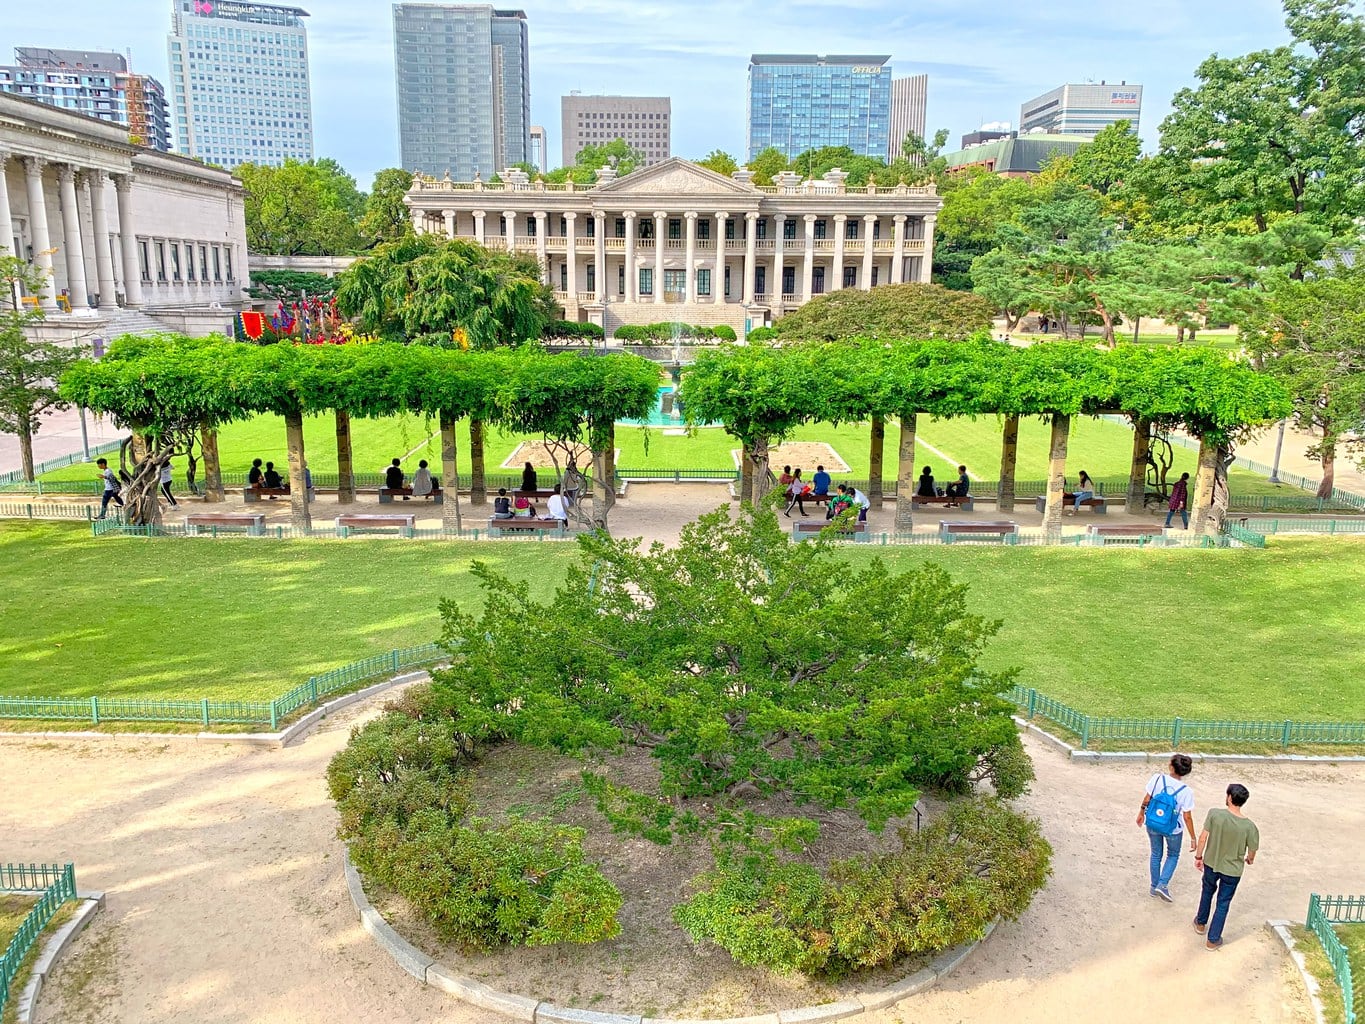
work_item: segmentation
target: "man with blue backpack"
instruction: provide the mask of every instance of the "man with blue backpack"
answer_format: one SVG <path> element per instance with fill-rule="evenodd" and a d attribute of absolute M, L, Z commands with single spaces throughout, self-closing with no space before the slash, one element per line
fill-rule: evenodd
<path fill-rule="evenodd" d="M 1186 754 L 1174 754 L 1171 759 L 1168 771 L 1156 774 L 1149 780 L 1136 823 L 1146 827 L 1150 843 L 1150 896 L 1169 902 L 1174 902 L 1169 890 L 1169 884 L 1178 863 L 1182 837 L 1188 834 L 1193 852 L 1196 838 L 1192 815 L 1194 804 L 1193 792 L 1183 781 L 1192 771 L 1192 759 Z"/>

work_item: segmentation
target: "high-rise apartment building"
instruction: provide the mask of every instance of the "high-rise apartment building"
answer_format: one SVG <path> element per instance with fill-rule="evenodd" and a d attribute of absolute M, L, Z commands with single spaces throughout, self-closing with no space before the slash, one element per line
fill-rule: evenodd
<path fill-rule="evenodd" d="M 1063 85 L 1022 104 L 1019 126 L 1020 134 L 1039 132 L 1054 134 L 1094 136 L 1109 125 L 1125 119 L 1135 134 L 1139 129 L 1143 86 L 1124 82 L 1112 84 L 1102 81 L 1098 84 L 1092 83 Z"/>
<path fill-rule="evenodd" d="M 601 145 L 620 138 L 642 154 L 646 166 L 662 162 L 671 156 L 671 99 L 666 97 L 591 96 L 574 93 L 561 98 L 562 166 L 573 166 L 580 150 L 591 145 Z"/>
<path fill-rule="evenodd" d="M 289 159 L 304 161 L 313 159 L 313 128 L 306 28 L 302 19 L 309 15 L 301 8 L 230 0 L 173 0 L 173 17 L 168 52 L 177 151 L 229 169 L 246 162 L 279 166 Z"/>
<path fill-rule="evenodd" d="M 751 58 L 748 70 L 748 156 L 750 160 L 767 147 L 775 147 L 791 158 L 806 150 L 828 146 L 847 146 L 863 156 L 884 157 L 888 153 L 891 70 L 887 65 L 890 55 L 785 55 L 755 54 Z"/>
<path fill-rule="evenodd" d="M 913 133 L 921 138 L 926 136 L 928 74 L 894 78 L 891 85 L 888 146 L 885 158 L 890 161 L 903 157 L 903 144 L 908 134 Z"/>
<path fill-rule="evenodd" d="M 393 5 L 396 75 L 401 158 L 404 169 L 450 174 L 463 180 L 477 172 L 485 178 L 512 165 L 528 161 L 530 149 L 528 22 L 524 11 L 495 9 L 491 6 L 399 3 Z"/>
<path fill-rule="evenodd" d="M 139 144 L 166 152 L 172 147 L 164 88 L 156 78 L 130 72 L 125 56 L 116 52 L 71 50 L 40 47 L 16 47 L 16 65 L 0 66 L 0 90 L 126 127 Z"/>

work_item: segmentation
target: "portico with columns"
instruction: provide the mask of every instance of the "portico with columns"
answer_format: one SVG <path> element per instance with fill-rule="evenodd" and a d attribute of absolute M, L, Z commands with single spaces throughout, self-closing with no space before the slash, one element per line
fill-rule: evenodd
<path fill-rule="evenodd" d="M 534 254 L 569 319 L 599 323 L 610 332 L 624 324 L 677 320 L 706 325 L 758 326 L 819 295 L 846 287 L 869 288 L 894 282 L 929 281 L 936 216 L 942 204 L 932 185 L 847 188 L 840 170 L 807 182 L 790 173 L 771 186 L 755 186 L 747 169 L 727 177 L 677 158 L 618 177 L 606 167 L 594 185 L 549 184 L 512 170 L 499 182 L 456 182 L 418 177 L 405 198 L 417 231 L 438 233 Z M 484 232 L 489 204 L 498 207 L 495 232 Z"/>

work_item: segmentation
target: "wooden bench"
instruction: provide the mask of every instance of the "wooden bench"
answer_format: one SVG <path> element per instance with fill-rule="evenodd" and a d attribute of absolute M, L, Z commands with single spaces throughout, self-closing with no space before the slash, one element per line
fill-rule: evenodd
<path fill-rule="evenodd" d="M 1090 507 L 1098 515 L 1107 514 L 1107 498 L 1096 496 L 1082 501 L 1081 506 Z M 1063 497 L 1065 509 L 1075 509 L 1075 493 L 1064 493 Z M 1046 496 L 1038 496 L 1034 498 L 1037 511 L 1041 513 L 1046 511 Z"/>
<path fill-rule="evenodd" d="M 508 496 L 512 498 L 523 497 L 530 499 L 547 499 L 554 493 L 553 489 L 542 489 L 544 488 L 533 491 L 513 490 L 508 490 Z"/>
<path fill-rule="evenodd" d="M 1018 525 L 1014 521 L 940 521 L 939 528 L 941 541 L 946 544 L 955 542 L 957 537 L 996 537 L 1002 542 L 1014 543 L 1012 539 L 1018 537 Z"/>
<path fill-rule="evenodd" d="M 916 494 L 911 497 L 912 508 L 928 505 L 939 505 L 947 507 L 959 507 L 965 511 L 972 511 L 974 507 L 974 498 L 970 495 L 960 497 L 952 496 L 925 496 Z"/>
<path fill-rule="evenodd" d="M 345 537 L 351 529 L 398 529 L 401 535 L 408 537 L 412 536 L 415 526 L 415 514 L 370 514 L 353 513 L 336 516 L 335 523 L 338 536 Z"/>
<path fill-rule="evenodd" d="M 405 501 L 413 497 L 413 489 L 410 485 L 400 488 L 393 488 L 381 487 L 378 492 L 379 504 L 392 503 L 396 497 L 402 497 Z M 438 487 L 434 487 L 430 494 L 423 497 L 428 497 L 436 504 L 443 504 L 443 491 Z"/>
<path fill-rule="evenodd" d="M 189 535 L 197 535 L 200 527 L 246 527 L 249 535 L 260 536 L 265 532 L 265 516 L 261 513 L 191 513 L 186 516 L 185 523 Z"/>
<path fill-rule="evenodd" d="M 502 518 L 491 517 L 488 521 L 488 530 L 491 535 L 495 533 L 525 533 L 546 532 L 563 533 L 566 525 L 562 520 L 551 518 L 523 517 Z"/>
<path fill-rule="evenodd" d="M 263 497 L 274 498 L 280 496 L 286 496 L 291 493 L 290 488 L 287 484 L 281 487 L 271 488 L 260 485 L 245 487 L 243 491 L 244 502 L 258 502 Z"/>
<path fill-rule="evenodd" d="M 832 521 L 814 521 L 798 520 L 792 523 L 793 538 L 801 540 L 807 536 L 818 535 L 821 531 L 834 525 Z M 851 537 L 856 541 L 860 540 L 866 541 L 870 538 L 867 521 L 854 521 L 849 523 L 843 524 L 834 529 L 832 535 L 836 537 Z"/>
<path fill-rule="evenodd" d="M 1139 544 L 1155 543 L 1159 544 L 1165 541 L 1164 529 L 1159 526 L 1152 526 L 1141 524 L 1092 524 L 1087 527 L 1087 543 L 1098 546 L 1103 546 L 1111 540 L 1137 540 Z"/>

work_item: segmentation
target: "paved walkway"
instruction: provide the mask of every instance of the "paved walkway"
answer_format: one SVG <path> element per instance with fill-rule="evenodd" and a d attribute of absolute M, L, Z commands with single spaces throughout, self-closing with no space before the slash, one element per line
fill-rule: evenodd
<path fill-rule="evenodd" d="M 40 429 L 33 437 L 34 464 L 82 451 L 79 413 L 73 409 L 49 413 L 43 417 Z M 85 416 L 89 444 L 92 448 L 99 444 L 126 436 L 127 432 L 118 430 L 110 419 L 87 412 Z M 21 469 L 20 445 L 17 435 L 0 432 L 0 474 Z M 92 467 L 91 478 L 96 476 Z"/>

